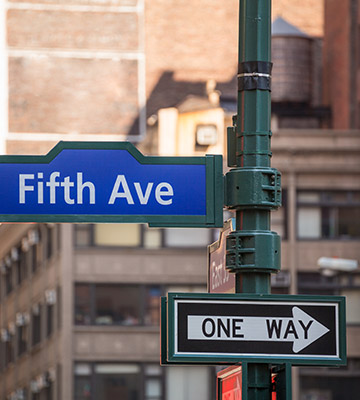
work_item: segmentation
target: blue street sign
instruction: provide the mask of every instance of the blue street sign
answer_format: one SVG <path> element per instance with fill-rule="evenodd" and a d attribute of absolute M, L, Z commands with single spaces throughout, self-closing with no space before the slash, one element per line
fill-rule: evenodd
<path fill-rule="evenodd" d="M 152 157 L 143 155 L 129 142 L 101 143 L 75 142 L 60 142 L 47 156 L 0 156 L 0 221 L 16 222 L 143 222 L 155 226 L 222 226 L 222 190 L 222 156 L 190 157 Z M 215 197 L 215 186 L 218 193 Z"/>

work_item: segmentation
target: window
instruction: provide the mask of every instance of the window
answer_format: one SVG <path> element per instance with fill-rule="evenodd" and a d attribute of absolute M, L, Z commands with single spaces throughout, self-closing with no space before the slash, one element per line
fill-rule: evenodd
<path fill-rule="evenodd" d="M 276 274 L 271 274 L 271 293 L 274 294 L 288 294 L 291 280 L 290 272 L 285 270 L 281 270 Z"/>
<path fill-rule="evenodd" d="M 37 394 L 37 392 L 33 392 L 31 395 L 31 400 L 41 400 L 39 391 Z"/>
<path fill-rule="evenodd" d="M 56 290 L 46 290 L 45 292 L 46 308 L 46 337 L 50 336 L 54 330 L 55 314 L 56 294 Z"/>
<path fill-rule="evenodd" d="M 11 329 L 8 329 L 7 332 L 7 337 L 5 343 L 5 366 L 7 366 L 11 363 L 14 362 L 15 352 L 15 336 Z"/>
<path fill-rule="evenodd" d="M 4 369 L 5 365 L 4 354 L 5 356 L 5 342 L 3 340 L 2 336 L 2 332 L 1 332 L 0 349 L 0 354 L 4 355 L 1 357 L 0 358 L 0 372 L 1 374 Z"/>
<path fill-rule="evenodd" d="M 157 286 L 146 288 L 146 308 L 145 317 L 144 321 L 145 325 L 156 326 L 160 326 L 160 298 L 162 294 L 161 288 Z"/>
<path fill-rule="evenodd" d="M 299 272 L 298 275 L 298 294 L 305 294 L 309 295 L 314 294 L 331 295 L 335 295 L 337 286 L 336 281 L 336 277 L 330 276 L 332 277 L 322 275 L 322 274 L 315 272 Z"/>
<path fill-rule="evenodd" d="M 32 345 L 35 346 L 36 344 L 40 343 L 41 339 L 41 319 L 42 305 L 40 304 L 36 304 L 38 305 L 33 306 L 32 315 Z"/>
<path fill-rule="evenodd" d="M 92 246 L 132 247 L 140 247 L 148 249 L 157 249 L 163 247 L 188 247 L 192 248 L 199 247 L 205 247 L 213 241 L 215 230 L 204 228 L 174 228 L 168 229 L 150 228 L 146 225 L 134 224 L 75 224 L 75 246 L 79 247 Z"/>
<path fill-rule="evenodd" d="M 360 310 L 359 306 L 360 302 L 360 290 L 348 289 L 343 289 L 340 294 L 343 296 L 346 296 L 346 323 L 349 324 L 355 324 L 359 325 L 360 323 Z"/>
<path fill-rule="evenodd" d="M 93 235 L 92 225 L 88 224 L 75 224 L 74 226 L 74 230 L 75 246 L 77 247 L 81 247 L 90 246 L 93 244 L 92 233 Z"/>
<path fill-rule="evenodd" d="M 144 366 L 145 384 L 145 400 L 158 400 L 162 399 L 163 387 L 162 373 L 160 365 L 153 364 L 149 364 Z"/>
<path fill-rule="evenodd" d="M 94 370 L 95 374 L 94 397 L 95 399 L 112 400 L 117 398 L 125 400 L 140 400 L 140 389 L 141 385 L 140 376 L 140 366 L 133 364 L 96 364 Z"/>
<path fill-rule="evenodd" d="M 160 316 L 160 297 L 163 292 L 162 286 L 154 285 L 132 285 L 110 284 L 77 284 L 75 287 L 75 325 L 108 325 L 131 326 L 143 325 L 152 326 L 159 326 Z"/>
<path fill-rule="evenodd" d="M 346 371 L 341 368 L 330 371 L 326 368 L 317 368 L 316 370 L 312 368 L 300 368 L 300 398 L 307 400 L 335 400 L 339 399 L 354 400 L 358 400 L 360 391 L 359 368 L 351 368 L 351 359 L 348 359 L 348 366 Z"/>
<path fill-rule="evenodd" d="M 123 247 L 138 247 L 142 245 L 142 226 L 138 224 L 75 224 L 75 245 L 79 247 L 90 246 L 100 246 Z"/>
<path fill-rule="evenodd" d="M 132 247 L 136 247 L 140 246 L 141 242 L 141 225 L 135 224 L 96 224 L 94 227 L 94 244 L 98 246 L 115 246 Z"/>
<path fill-rule="evenodd" d="M 298 213 L 298 237 L 303 239 L 310 238 L 321 238 L 321 213 L 319 208 L 309 207 L 307 208 L 299 208 Z"/>
<path fill-rule="evenodd" d="M 143 225 L 143 247 L 149 249 L 154 249 L 161 248 L 162 246 L 163 230 L 158 228 L 151 228 L 146 225 Z"/>
<path fill-rule="evenodd" d="M 29 249 L 30 254 L 29 259 L 30 257 L 31 270 L 34 274 L 36 271 L 40 264 L 42 260 L 42 250 L 41 231 L 38 229 L 35 230 L 30 230 L 28 234 L 30 248 Z"/>
<path fill-rule="evenodd" d="M 13 277 L 13 272 L 11 260 L 10 256 L 6 256 L 4 262 L 4 269 L 3 269 L 5 288 L 5 294 L 8 295 L 12 292 L 14 286 Z"/>
<path fill-rule="evenodd" d="M 41 391 L 40 395 L 40 399 L 43 400 L 53 400 L 54 396 L 53 394 L 54 390 L 54 386 L 52 382 L 48 382 L 46 387 Z"/>
<path fill-rule="evenodd" d="M 18 327 L 17 331 L 18 341 L 18 355 L 20 356 L 27 351 L 28 335 L 28 327 L 24 325 L 25 326 L 22 326 Z"/>
<path fill-rule="evenodd" d="M 75 325 L 90 325 L 92 321 L 91 310 L 91 298 L 90 291 L 92 286 L 88 284 L 83 285 L 79 284 L 75 286 Z"/>
<path fill-rule="evenodd" d="M 167 368 L 167 380 L 166 384 L 167 392 L 166 398 L 168 399 L 177 400 L 189 398 L 194 399 L 207 399 L 211 398 L 211 379 L 209 367 L 199 366 L 178 366 L 175 368 Z M 174 388 L 176 388 L 176 392 L 174 394 Z"/>
<path fill-rule="evenodd" d="M 360 219 L 360 192 L 346 191 L 323 191 L 319 192 L 311 191 L 298 191 L 297 205 L 298 209 L 297 218 L 297 234 L 300 239 L 351 239 L 360 238 L 360 225 L 358 222 Z"/>
<path fill-rule="evenodd" d="M 28 345 L 29 327 L 28 329 L 29 315 L 27 314 L 18 313 L 16 314 L 17 336 L 17 341 L 18 345 L 17 348 L 18 356 L 20 356 L 27 351 Z"/>
<path fill-rule="evenodd" d="M 13 289 L 13 277 L 12 270 L 9 268 L 8 268 L 5 275 L 5 281 L 6 293 L 7 295 L 11 293 Z"/>
<path fill-rule="evenodd" d="M 31 395 L 31 400 L 54 400 L 54 384 L 53 386 L 54 377 L 51 376 L 50 372 L 46 372 L 35 377 L 30 383 Z"/>
<path fill-rule="evenodd" d="M 164 239 L 166 247 L 205 247 L 210 244 L 213 240 L 212 230 L 205 228 L 198 228 L 194 229 L 188 228 L 170 228 L 165 230 L 165 235 Z"/>
<path fill-rule="evenodd" d="M 27 278 L 27 269 L 28 265 L 27 260 L 27 243 L 26 245 L 24 241 L 24 245 L 18 247 L 17 251 L 18 253 L 18 257 L 16 262 L 17 270 L 17 282 L 19 286 L 23 280 Z"/>
<path fill-rule="evenodd" d="M 47 321 L 46 332 L 46 336 L 49 337 L 52 333 L 54 329 L 54 305 L 52 304 L 47 304 L 46 307 L 46 314 Z"/>
<path fill-rule="evenodd" d="M 10 329 L 3 328 L 2 330 L 1 328 L 1 345 L 2 355 L 0 363 L 1 365 L 1 369 L 7 367 L 8 365 L 14 361 L 14 343 L 15 337 L 13 333 L 12 333 Z"/>
<path fill-rule="evenodd" d="M 61 329 L 62 325 L 62 309 L 61 305 L 62 297 L 62 291 L 61 286 L 58 286 L 56 290 L 57 308 L 57 314 L 56 318 L 57 322 L 57 328 L 60 329 Z"/>
<path fill-rule="evenodd" d="M 27 394 L 27 390 L 23 388 L 18 388 L 8 396 L 7 395 L 6 400 L 26 400 L 28 399 Z"/>
<path fill-rule="evenodd" d="M 92 372 L 92 368 L 90 364 L 79 364 L 81 363 L 75 365 L 75 388 L 74 386 L 75 392 L 75 400 L 88 400 L 92 399 L 92 382 L 91 378 Z"/>
<path fill-rule="evenodd" d="M 46 259 L 49 260 L 53 256 L 54 250 L 54 237 L 53 239 L 54 232 L 53 225 L 46 225 Z"/>
<path fill-rule="evenodd" d="M 75 393 L 75 400 L 111 400 L 115 399 L 128 400 L 163 400 L 163 379 L 162 370 L 158 364 L 142 364 L 102 363 L 77 363 L 74 368 L 75 376 L 75 383 L 74 387 Z"/>
<path fill-rule="evenodd" d="M 118 325 L 124 325 L 128 326 L 139 325 L 141 316 L 140 313 L 140 304 L 139 299 L 141 299 L 140 286 L 128 287 L 123 287 L 115 285 L 96 285 L 95 298 L 95 324 L 100 325 L 109 325 L 113 324 Z"/>

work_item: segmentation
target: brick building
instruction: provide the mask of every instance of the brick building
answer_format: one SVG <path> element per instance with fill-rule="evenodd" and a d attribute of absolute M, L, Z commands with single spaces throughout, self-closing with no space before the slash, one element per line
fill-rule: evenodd
<path fill-rule="evenodd" d="M 236 96 L 234 81 L 237 69 L 238 1 L 199 0 L 195 2 L 188 0 L 180 2 L 164 0 L 62 0 L 9 0 L 1 6 L 1 64 L 0 74 L 1 96 L 0 101 L 3 126 L 1 132 L 2 147 L 8 154 L 45 153 L 59 140 L 123 140 L 130 133 L 134 141 L 139 141 L 145 133 L 147 119 L 156 113 L 158 109 L 179 104 L 188 94 L 204 95 L 206 82 L 210 79 L 218 82 L 224 95 Z M 323 6 L 321 2 L 314 0 L 292 2 L 290 7 L 285 0 L 273 0 L 273 16 L 281 16 L 310 35 L 318 37 L 322 35 Z"/>
<path fill-rule="evenodd" d="M 358 0 L 348 0 L 341 2 L 334 0 L 325 1 L 326 6 L 324 16 L 325 23 L 324 38 L 324 70 L 324 104 L 331 107 L 332 115 L 332 128 L 337 129 L 359 129 L 360 125 L 359 112 L 359 21 L 360 5 Z"/>

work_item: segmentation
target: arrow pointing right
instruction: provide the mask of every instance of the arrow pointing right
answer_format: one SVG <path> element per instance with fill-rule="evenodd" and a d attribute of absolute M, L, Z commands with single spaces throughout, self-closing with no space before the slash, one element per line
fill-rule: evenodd
<path fill-rule="evenodd" d="M 308 326 L 309 328 L 306 335 L 305 333 L 302 338 L 301 334 L 298 339 L 294 340 L 293 345 L 293 350 L 296 354 L 317 340 L 328 332 L 330 330 L 306 313 L 297 307 L 293 307 L 293 318 L 295 326 L 303 328 Z"/>
<path fill-rule="evenodd" d="M 292 309 L 293 317 L 270 317 L 224 316 L 188 315 L 188 340 L 219 340 L 254 341 L 262 341 L 293 342 L 293 352 L 297 353 L 304 349 L 327 333 L 329 329 L 306 313 L 295 305 Z"/>

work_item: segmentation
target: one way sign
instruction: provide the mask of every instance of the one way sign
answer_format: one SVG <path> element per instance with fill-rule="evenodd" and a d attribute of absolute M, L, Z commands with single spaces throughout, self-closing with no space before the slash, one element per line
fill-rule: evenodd
<path fill-rule="evenodd" d="M 168 344 L 168 362 L 227 363 L 246 361 L 269 362 L 291 362 L 295 365 L 344 365 L 346 361 L 345 304 L 344 297 L 254 295 L 224 294 L 220 295 L 208 294 L 191 294 L 169 293 L 167 298 L 168 328 L 167 336 Z"/>

